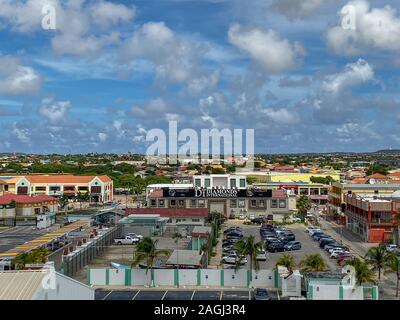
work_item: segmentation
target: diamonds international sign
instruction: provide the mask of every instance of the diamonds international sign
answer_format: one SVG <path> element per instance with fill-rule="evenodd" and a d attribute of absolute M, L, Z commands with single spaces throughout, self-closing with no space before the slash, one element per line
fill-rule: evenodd
<path fill-rule="evenodd" d="M 261 197 L 268 198 L 272 197 L 272 190 L 261 190 L 239 189 L 181 189 L 163 188 L 163 197 L 168 198 L 246 198 Z"/>

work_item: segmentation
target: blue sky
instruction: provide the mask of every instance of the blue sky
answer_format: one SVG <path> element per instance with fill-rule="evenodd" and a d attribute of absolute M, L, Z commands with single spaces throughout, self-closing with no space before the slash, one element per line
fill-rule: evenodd
<path fill-rule="evenodd" d="M 261 153 L 328 152 L 335 151 L 373 151 L 384 148 L 400 148 L 400 101 L 399 97 L 400 59 L 400 11 L 395 0 L 355 0 L 351 1 L 329 0 L 196 0 L 149 0 L 143 1 L 113 0 L 0 0 L 0 152 L 66 153 L 111 152 L 145 152 L 149 143 L 145 141 L 147 132 L 154 128 L 167 128 L 169 120 L 178 120 L 178 129 L 255 129 L 255 151 Z M 44 30 L 41 26 L 44 5 L 54 6 L 56 15 L 56 30 Z M 351 9 L 354 28 L 350 30 L 342 27 L 342 7 Z"/>

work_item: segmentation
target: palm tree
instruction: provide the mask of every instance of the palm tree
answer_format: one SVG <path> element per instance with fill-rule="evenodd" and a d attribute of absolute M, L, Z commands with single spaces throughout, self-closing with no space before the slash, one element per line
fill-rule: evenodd
<path fill-rule="evenodd" d="M 302 195 L 297 199 L 296 204 L 296 208 L 298 209 L 303 221 L 305 216 L 306 215 L 308 210 L 310 210 L 312 206 L 311 201 L 309 197 L 305 195 Z"/>
<path fill-rule="evenodd" d="M 12 262 L 16 269 L 24 269 L 25 266 L 28 262 L 29 264 L 29 254 L 27 253 L 20 253 L 14 258 Z"/>
<path fill-rule="evenodd" d="M 150 237 L 146 237 L 140 242 L 139 242 L 133 256 L 133 260 L 130 267 L 137 266 L 141 261 L 146 261 L 146 275 L 150 269 L 151 273 L 151 284 L 155 283 L 153 277 L 153 272 L 152 272 L 155 259 L 164 256 L 168 256 L 171 252 L 168 250 L 157 249 L 156 247 L 158 240 L 153 241 Z"/>
<path fill-rule="evenodd" d="M 391 253 L 386 265 L 387 269 L 388 272 L 395 273 L 396 275 L 396 297 L 400 296 L 399 295 L 399 291 L 400 271 L 400 261 L 399 259 L 395 254 Z"/>
<path fill-rule="evenodd" d="M 367 263 L 357 258 L 354 258 L 354 259 L 346 261 L 346 265 L 350 265 L 354 267 L 356 272 L 356 280 L 358 285 L 369 282 L 375 283 L 375 276 L 374 271 L 370 269 Z"/>
<path fill-rule="evenodd" d="M 382 270 L 384 272 L 391 258 L 391 254 L 387 251 L 385 247 L 381 246 L 376 247 L 370 248 L 366 254 L 365 258 L 367 263 L 372 266 L 373 271 L 378 271 L 378 280 L 382 279 L 381 278 L 381 274 Z"/>
<path fill-rule="evenodd" d="M 326 264 L 323 258 L 320 254 L 312 254 L 310 255 L 306 255 L 305 259 L 303 259 L 300 263 L 300 267 L 302 267 L 302 271 L 305 272 L 318 272 L 325 271 L 327 268 Z"/>
<path fill-rule="evenodd" d="M 209 235 L 206 242 L 201 245 L 199 252 L 200 254 L 205 253 L 206 255 L 208 265 L 209 264 L 211 259 L 213 248 L 213 239 L 212 235 Z"/>
<path fill-rule="evenodd" d="M 281 266 L 285 267 L 290 271 L 291 271 L 295 268 L 296 264 L 294 258 L 291 254 L 285 254 L 281 256 L 276 263 L 276 267 Z"/>
<path fill-rule="evenodd" d="M 250 281 L 252 281 L 252 277 L 253 265 L 255 270 L 259 270 L 259 263 L 257 259 L 257 256 L 260 250 L 263 249 L 264 244 L 262 241 L 255 243 L 255 239 L 254 236 L 250 236 L 236 242 L 234 246 L 234 248 L 236 251 L 238 255 L 249 256 L 250 260 L 250 271 L 251 269 L 250 277 Z M 238 263 L 240 264 L 241 260 L 240 257 Z"/>
<path fill-rule="evenodd" d="M 33 249 L 32 251 L 25 253 L 21 253 L 16 256 L 13 261 L 14 266 L 18 269 L 24 269 L 26 264 L 43 263 L 47 262 L 47 257 L 49 253 L 48 249 L 43 247 L 38 247 L 40 248 Z"/>

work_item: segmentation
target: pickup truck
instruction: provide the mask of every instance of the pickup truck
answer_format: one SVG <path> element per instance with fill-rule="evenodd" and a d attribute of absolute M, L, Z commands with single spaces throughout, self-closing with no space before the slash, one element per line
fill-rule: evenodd
<path fill-rule="evenodd" d="M 121 245 L 132 245 L 137 243 L 141 240 L 137 237 L 135 237 L 127 235 L 127 236 L 120 238 L 118 238 L 114 239 L 114 244 Z"/>

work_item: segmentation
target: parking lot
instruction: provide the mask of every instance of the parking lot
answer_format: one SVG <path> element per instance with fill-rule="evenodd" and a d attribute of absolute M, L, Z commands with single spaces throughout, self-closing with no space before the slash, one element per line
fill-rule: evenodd
<path fill-rule="evenodd" d="M 267 261 L 259 261 L 260 269 L 274 269 L 277 261 L 282 255 L 286 253 L 290 253 L 294 258 L 297 266 L 304 257 L 309 254 L 321 254 L 325 261 L 328 267 L 331 271 L 335 271 L 339 269 L 334 259 L 330 259 L 328 255 L 324 250 L 319 247 L 318 242 L 313 241 L 311 237 L 305 232 L 305 226 L 302 224 L 294 224 L 286 226 L 295 234 L 296 241 L 300 241 L 302 246 L 301 250 L 295 250 L 287 252 L 280 252 L 272 253 L 267 251 Z M 260 226 L 258 225 L 250 225 L 238 224 L 242 229 L 244 237 L 248 236 L 253 235 L 256 242 L 261 241 L 260 232 L 259 234 Z M 250 261 L 244 266 L 241 268 L 250 268 Z M 228 222 L 227 228 L 233 224 Z M 224 264 L 224 267 L 228 267 L 229 265 Z M 220 247 L 222 245 L 221 240 L 219 244 Z M 234 225 L 238 225 L 237 221 Z"/>
<path fill-rule="evenodd" d="M 95 293 L 95 300 L 253 300 L 253 290 L 101 290 L 97 289 Z M 277 291 L 269 291 L 270 300 L 279 300 L 280 298 Z"/>
<path fill-rule="evenodd" d="M 17 227 L 13 227 L 1 232 L 0 233 L 0 253 L 3 253 L 9 250 L 14 248 L 19 245 L 23 244 L 49 232 L 48 230 L 38 230 L 32 226 L 19 226 Z"/>

